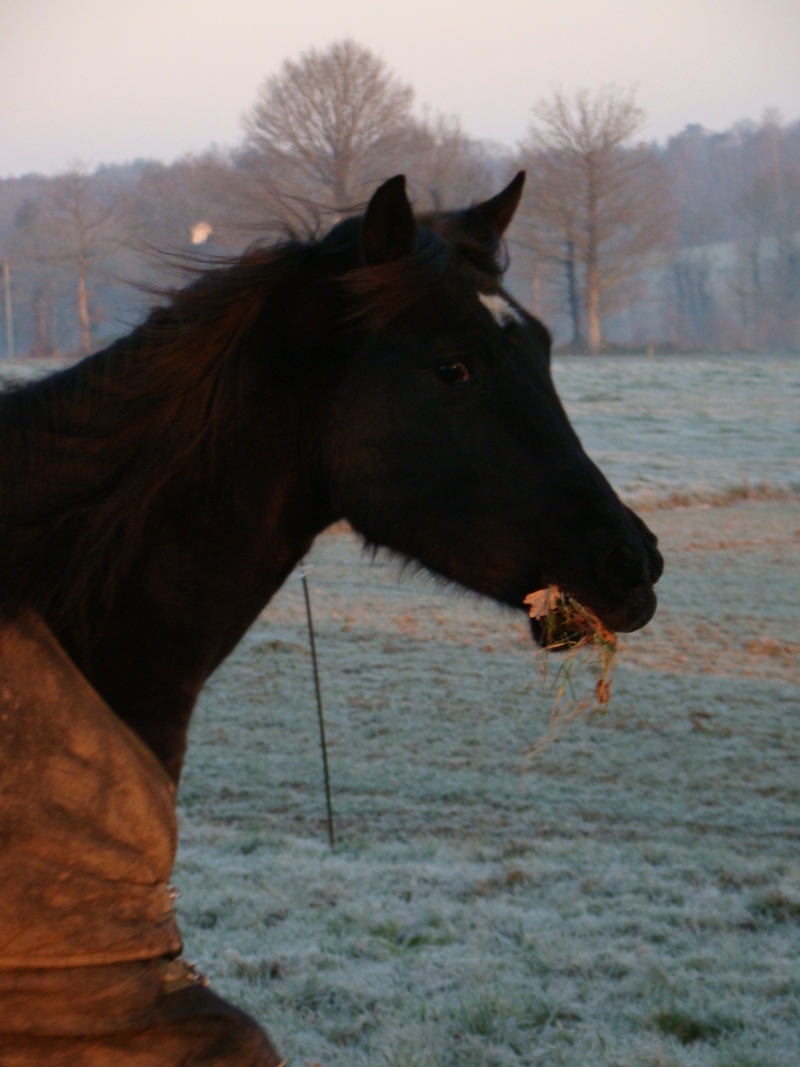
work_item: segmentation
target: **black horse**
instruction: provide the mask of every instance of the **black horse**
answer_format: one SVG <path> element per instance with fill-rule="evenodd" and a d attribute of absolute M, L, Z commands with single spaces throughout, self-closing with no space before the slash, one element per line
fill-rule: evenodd
<path fill-rule="evenodd" d="M 501 288 L 500 242 L 520 199 L 524 176 L 520 173 L 500 195 L 469 209 L 414 218 L 400 176 L 377 189 L 363 215 L 340 222 L 322 240 L 292 240 L 203 273 L 128 336 L 70 369 L 0 396 L 0 611 L 7 627 L 30 613 L 44 624 L 109 709 L 139 737 L 177 783 L 183 761 L 188 724 L 198 693 L 324 528 L 344 517 L 367 541 L 419 562 L 438 575 L 520 610 L 527 593 L 554 582 L 586 604 L 613 630 L 633 631 L 651 619 L 662 562 L 652 533 L 620 500 L 584 451 L 556 395 L 550 372 L 550 335 Z"/>

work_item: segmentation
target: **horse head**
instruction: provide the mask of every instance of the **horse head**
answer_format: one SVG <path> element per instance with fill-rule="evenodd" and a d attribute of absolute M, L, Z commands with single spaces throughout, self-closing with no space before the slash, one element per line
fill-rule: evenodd
<path fill-rule="evenodd" d="M 621 500 L 584 450 L 557 395 L 550 369 L 551 338 L 547 328 L 504 291 L 499 261 L 502 238 L 519 202 L 525 175 L 519 174 L 498 196 L 465 210 L 414 217 L 401 176 L 389 180 L 375 192 L 360 223 L 360 263 L 342 278 L 352 301 L 352 348 L 345 375 L 339 385 L 325 437 L 325 457 L 337 509 L 367 541 L 417 561 L 436 574 L 503 603 L 521 608 L 526 594 L 553 583 L 575 596 L 614 630 L 631 631 L 646 625 L 656 608 L 653 587 L 663 569 L 654 534 Z"/>

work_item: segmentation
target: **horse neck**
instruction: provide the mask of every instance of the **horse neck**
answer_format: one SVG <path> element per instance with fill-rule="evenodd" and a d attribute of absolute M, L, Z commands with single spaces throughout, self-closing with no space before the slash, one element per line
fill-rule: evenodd
<path fill-rule="evenodd" d="M 56 624 L 56 632 L 78 666 L 111 707 L 153 750 L 176 781 L 183 761 L 190 716 L 203 683 L 235 645 L 309 548 L 315 536 L 336 518 L 328 504 L 313 429 L 322 423 L 304 391 L 301 404 L 279 390 L 263 390 L 255 403 L 242 404 L 242 418 L 190 458 L 153 501 L 143 525 L 140 548 L 108 604 L 90 605 L 80 627 L 71 628 L 69 619 Z M 86 643 L 80 635 L 91 632 L 92 642 Z"/>

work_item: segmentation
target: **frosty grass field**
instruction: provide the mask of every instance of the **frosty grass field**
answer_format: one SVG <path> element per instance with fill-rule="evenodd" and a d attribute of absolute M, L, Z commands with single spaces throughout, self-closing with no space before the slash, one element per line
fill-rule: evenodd
<path fill-rule="evenodd" d="M 588 449 L 627 499 L 644 506 L 668 559 L 656 618 L 643 632 L 622 638 L 612 702 L 606 714 L 577 722 L 533 761 L 525 753 L 546 730 L 552 694 L 522 619 L 362 553 L 357 539 L 339 530 L 318 539 L 310 578 L 324 688 L 338 846 L 329 850 L 302 586 L 291 579 L 207 687 L 196 715 L 180 797 L 179 912 L 187 950 L 219 991 L 258 1016 L 295 1067 L 513 1067 L 536 1064 L 581 1067 L 797 1067 L 800 1063 L 800 723 L 800 434 L 800 361 L 773 359 L 559 359 L 554 376 Z"/>
<path fill-rule="evenodd" d="M 556 366 L 557 381 L 585 443 L 627 498 L 651 505 L 646 517 L 661 537 L 668 563 L 656 619 L 644 632 L 623 638 L 611 707 L 604 716 L 578 722 L 532 762 L 526 749 L 546 731 L 552 696 L 520 619 L 363 554 L 351 534 L 331 532 L 317 542 L 310 576 L 327 714 L 338 848 L 328 849 L 311 673 L 301 584 L 291 580 L 206 689 L 194 726 L 180 798 L 182 841 L 176 880 L 187 953 L 207 971 L 217 989 L 258 1015 L 293 1064 L 453 1067 L 535 1064 L 604 1067 L 793 1067 L 800 1064 L 800 875 L 799 839 L 800 465 L 797 427 L 800 363 L 779 360 L 562 360 Z M 667 497 L 693 506 L 653 507 Z"/>

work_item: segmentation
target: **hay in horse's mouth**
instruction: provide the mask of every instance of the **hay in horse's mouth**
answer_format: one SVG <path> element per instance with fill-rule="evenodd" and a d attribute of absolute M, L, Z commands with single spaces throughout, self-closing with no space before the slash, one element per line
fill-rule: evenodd
<path fill-rule="evenodd" d="M 549 651 L 576 650 L 596 643 L 616 649 L 616 636 L 593 611 L 556 585 L 550 585 L 525 597 L 524 602 L 529 608 L 530 617 L 537 620 L 542 631 L 544 648 Z"/>
<path fill-rule="evenodd" d="M 595 613 L 554 584 L 527 595 L 523 600 L 541 632 L 541 643 L 545 651 L 566 653 L 556 674 L 555 697 L 551 712 L 549 732 L 531 747 L 529 754 L 536 755 L 554 739 L 562 729 L 585 711 L 591 713 L 605 709 L 610 701 L 617 643 L 616 634 L 606 626 Z M 576 664 L 590 662 L 600 670 L 592 694 L 587 698 L 574 697 L 571 702 L 564 700 L 566 693 L 574 694 L 573 671 Z"/>

